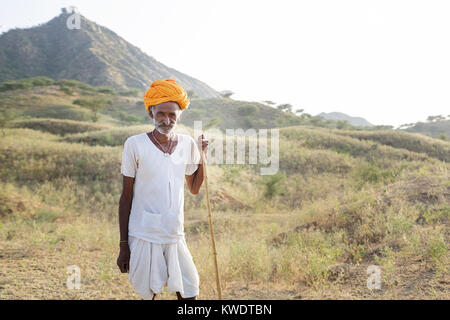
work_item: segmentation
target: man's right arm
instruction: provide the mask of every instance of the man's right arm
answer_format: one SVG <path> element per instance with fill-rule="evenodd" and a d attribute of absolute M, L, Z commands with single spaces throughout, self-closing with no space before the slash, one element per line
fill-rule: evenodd
<path fill-rule="evenodd" d="M 128 272 L 129 268 L 129 255 L 130 255 L 128 243 L 128 232 L 129 218 L 132 204 L 133 196 L 133 191 L 135 178 L 126 176 L 123 176 L 123 188 L 119 203 L 119 218 L 120 240 L 120 250 L 119 257 L 117 262 L 118 266 L 123 273 Z"/>

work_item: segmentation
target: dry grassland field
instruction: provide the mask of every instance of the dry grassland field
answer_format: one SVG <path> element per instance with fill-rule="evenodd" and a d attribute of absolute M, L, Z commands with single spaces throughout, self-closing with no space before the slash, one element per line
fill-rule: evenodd
<path fill-rule="evenodd" d="M 279 172 L 265 177 L 259 174 L 261 165 L 208 165 L 208 177 L 212 216 L 223 295 L 225 299 L 450 299 L 449 246 L 450 181 L 449 176 L 450 142 L 443 140 L 397 130 L 350 130 L 299 124 L 279 127 Z M 125 274 L 121 274 L 116 264 L 119 248 L 118 206 L 122 185 L 120 170 L 123 143 L 128 136 L 153 130 L 152 124 L 130 116 L 135 108 L 141 108 L 136 97 L 113 96 L 106 93 L 87 93 L 68 86 L 49 85 L 1 92 L 0 101 L 5 108 L 14 105 L 18 116 L 4 125 L 0 137 L 0 299 L 138 299 Z M 187 242 L 200 276 L 200 300 L 217 298 L 204 186 L 198 195 L 191 195 L 185 186 L 185 229 Z M 106 108 L 97 114 L 73 101 L 89 98 L 111 100 Z M 72 289 L 67 284 L 72 265 L 80 268 L 80 289 Z M 369 287 L 370 265 L 378 268 L 380 288 Z M 119 105 L 129 109 L 130 119 L 116 113 Z M 176 299 L 175 294 L 164 289 L 160 299 Z M 192 128 L 180 124 L 177 130 L 193 133 Z"/>

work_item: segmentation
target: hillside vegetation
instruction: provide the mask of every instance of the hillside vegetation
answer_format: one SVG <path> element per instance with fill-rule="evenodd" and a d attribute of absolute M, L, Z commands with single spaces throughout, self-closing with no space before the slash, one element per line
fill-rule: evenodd
<path fill-rule="evenodd" d="M 224 297 L 248 299 L 299 299 L 322 298 L 347 299 L 448 299 L 450 186 L 448 152 L 450 143 L 413 134 L 392 132 L 363 133 L 309 126 L 291 126 L 280 129 L 280 170 L 276 175 L 260 176 L 261 165 L 209 165 L 208 175 L 218 256 Z M 123 143 L 128 136 L 152 130 L 152 125 L 121 125 L 119 120 L 102 114 L 97 123 L 64 119 L 35 118 L 13 122 L 1 140 L 0 244 L 1 298 L 104 299 L 137 298 L 126 278 L 115 265 L 119 240 L 117 216 L 121 185 L 120 165 Z M 185 192 L 185 226 L 187 242 L 200 274 L 202 299 L 215 299 L 215 282 L 206 216 L 204 188 L 197 196 Z M 34 98 L 18 94 L 17 111 L 28 112 L 46 109 L 46 104 L 36 92 Z M 366 285 L 368 265 L 377 265 L 381 268 L 382 286 L 380 290 L 369 290 Z M 69 290 L 65 285 L 69 265 L 81 267 L 82 290 Z M 51 105 L 78 108 L 65 101 L 64 96 L 55 86 L 42 91 L 47 99 L 53 93 Z M 174 295 L 164 291 L 162 299 L 175 299 Z M 191 128 L 180 125 L 179 130 L 192 133 Z M 8 93 L 1 93 L 1 99 L 8 102 Z M 29 101 L 36 101 L 31 109 Z"/>
<path fill-rule="evenodd" d="M 69 120 L 76 120 L 78 124 L 86 129 L 74 128 L 70 133 L 92 131 L 90 128 L 107 128 L 111 125 L 129 126 L 151 124 L 152 122 L 142 100 L 143 93 L 137 90 L 119 91 L 105 87 L 94 87 L 88 84 L 73 80 L 61 80 L 57 81 L 44 77 L 38 77 L 0 83 L 0 114 L 6 110 L 11 113 L 14 120 L 8 125 L 13 127 L 36 128 L 53 132 L 60 126 L 74 126 Z M 213 98 L 207 99 L 191 98 L 191 103 L 188 109 L 183 112 L 179 123 L 192 128 L 195 121 L 201 120 L 203 128 L 212 121 L 216 123 L 215 128 L 222 130 L 240 128 L 265 128 L 284 127 L 294 125 L 316 123 L 323 125 L 318 118 L 299 117 L 290 112 L 284 112 L 275 108 L 256 102 L 239 101 L 228 98 Z M 55 123 L 56 119 L 65 120 Z"/>
<path fill-rule="evenodd" d="M 364 299 L 369 298 L 449 298 L 449 243 L 450 181 L 449 177 L 450 143 L 422 135 L 393 130 L 338 129 L 313 117 L 301 117 L 259 103 L 221 99 L 193 99 L 176 130 L 181 133 L 193 134 L 193 121 L 214 122 L 213 129 L 242 128 L 279 128 L 279 170 L 275 175 L 260 176 L 261 164 L 243 164 L 209 164 L 208 169 L 209 187 L 224 296 L 228 298 L 277 299 L 338 298 Z M 122 147 L 127 137 L 154 129 L 138 91 L 118 92 L 112 88 L 94 87 L 82 82 L 41 77 L 0 83 L 0 112 L 12 115 L 3 122 L 3 134 L 0 143 L 1 178 L 0 207 L 0 297 L 5 298 L 137 298 L 126 278 L 116 267 L 118 234 L 117 213 L 122 181 L 120 170 Z M 214 273 L 209 245 L 204 188 L 195 196 L 185 191 L 185 226 L 188 242 L 201 277 L 201 298 L 214 298 Z M 65 288 L 66 268 L 71 265 L 81 266 L 83 288 L 79 292 Z M 368 265 L 378 265 L 382 273 L 382 289 L 370 291 L 366 285 Z M 205 131 L 206 136 L 214 141 L 213 132 Z M 165 291 L 163 298 L 174 299 Z M 23 267 L 15 268 L 18 259 Z"/>
<path fill-rule="evenodd" d="M 414 132 L 430 136 L 435 138 L 444 137 L 445 140 L 450 140 L 450 120 L 439 120 L 441 121 L 429 122 L 418 122 L 414 124 L 410 127 L 403 130 L 409 132 Z"/>

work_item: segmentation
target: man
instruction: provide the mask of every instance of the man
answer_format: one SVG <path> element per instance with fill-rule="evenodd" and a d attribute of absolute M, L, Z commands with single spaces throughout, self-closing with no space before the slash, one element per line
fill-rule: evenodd
<path fill-rule="evenodd" d="M 178 299 L 195 299 L 199 292 L 199 276 L 185 241 L 184 232 L 184 178 L 192 194 L 198 194 L 203 180 L 203 166 L 201 162 L 200 147 L 206 152 L 208 141 L 201 135 L 198 143 L 189 135 L 175 133 L 174 129 L 181 114 L 189 105 L 186 91 L 172 79 L 154 81 L 143 97 L 146 108 L 156 127 L 153 131 L 132 136 L 125 141 L 122 157 L 121 173 L 123 174 L 123 189 L 119 204 L 120 250 L 117 264 L 122 273 L 129 272 L 128 277 L 135 291 L 144 299 L 154 299 L 167 283 L 168 290 L 176 292 Z"/>

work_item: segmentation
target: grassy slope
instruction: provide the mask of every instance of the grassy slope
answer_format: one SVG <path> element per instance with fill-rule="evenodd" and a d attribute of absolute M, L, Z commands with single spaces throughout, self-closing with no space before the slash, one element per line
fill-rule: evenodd
<path fill-rule="evenodd" d="M 212 165 L 208 167 L 218 257 L 225 298 L 283 299 L 334 298 L 364 299 L 369 298 L 449 298 L 449 233 L 450 189 L 447 158 L 449 143 L 410 134 L 383 133 L 364 136 L 343 131 L 300 126 L 293 126 L 280 129 L 280 170 L 285 176 L 260 176 L 257 165 Z M 116 266 L 118 235 L 117 219 L 118 201 L 121 189 L 120 160 L 123 141 L 127 136 L 149 130 L 151 126 L 123 126 L 111 117 L 104 116 L 97 125 L 91 122 L 41 119 L 38 125 L 33 118 L 6 130 L 0 142 L 1 156 L 0 221 L 0 298 L 45 298 L 104 299 L 137 298 L 124 275 L 120 274 Z M 208 236 L 204 193 L 203 188 L 198 196 L 187 193 L 185 201 L 187 242 L 199 270 L 201 281 L 201 298 L 214 298 L 214 274 Z M 81 267 L 82 290 L 68 290 L 65 285 L 67 277 L 66 268 L 74 264 Z M 382 289 L 377 291 L 368 290 L 366 268 L 374 264 L 380 266 L 382 273 Z M 56 91 L 54 101 L 34 104 L 38 108 L 65 103 Z M 18 110 L 29 110 L 27 101 L 18 102 Z M 163 292 L 163 299 L 174 299 L 174 295 Z M 180 126 L 180 130 L 191 132 L 189 128 Z"/>
<path fill-rule="evenodd" d="M 105 99 L 113 102 L 100 112 L 99 125 L 128 125 L 147 124 L 151 121 L 140 97 L 132 96 L 123 96 L 83 89 L 75 87 L 70 88 L 71 93 L 64 92 L 59 85 L 46 86 L 0 92 L 0 111 L 4 109 L 13 110 L 17 122 L 14 126 L 22 126 L 32 127 L 23 120 L 43 121 L 47 119 L 64 119 L 80 121 L 91 121 L 93 114 L 90 110 L 73 103 L 78 99 Z M 270 128 L 301 124 L 303 120 L 291 113 L 286 113 L 271 107 L 255 102 L 240 101 L 222 98 L 209 99 L 192 99 L 189 108 L 181 117 L 180 124 L 193 127 L 194 121 L 202 120 L 204 127 L 211 119 L 218 118 L 219 121 L 217 127 L 223 130 L 227 128 Z M 250 108 L 249 115 L 243 116 L 239 113 L 244 112 L 246 108 Z"/>

